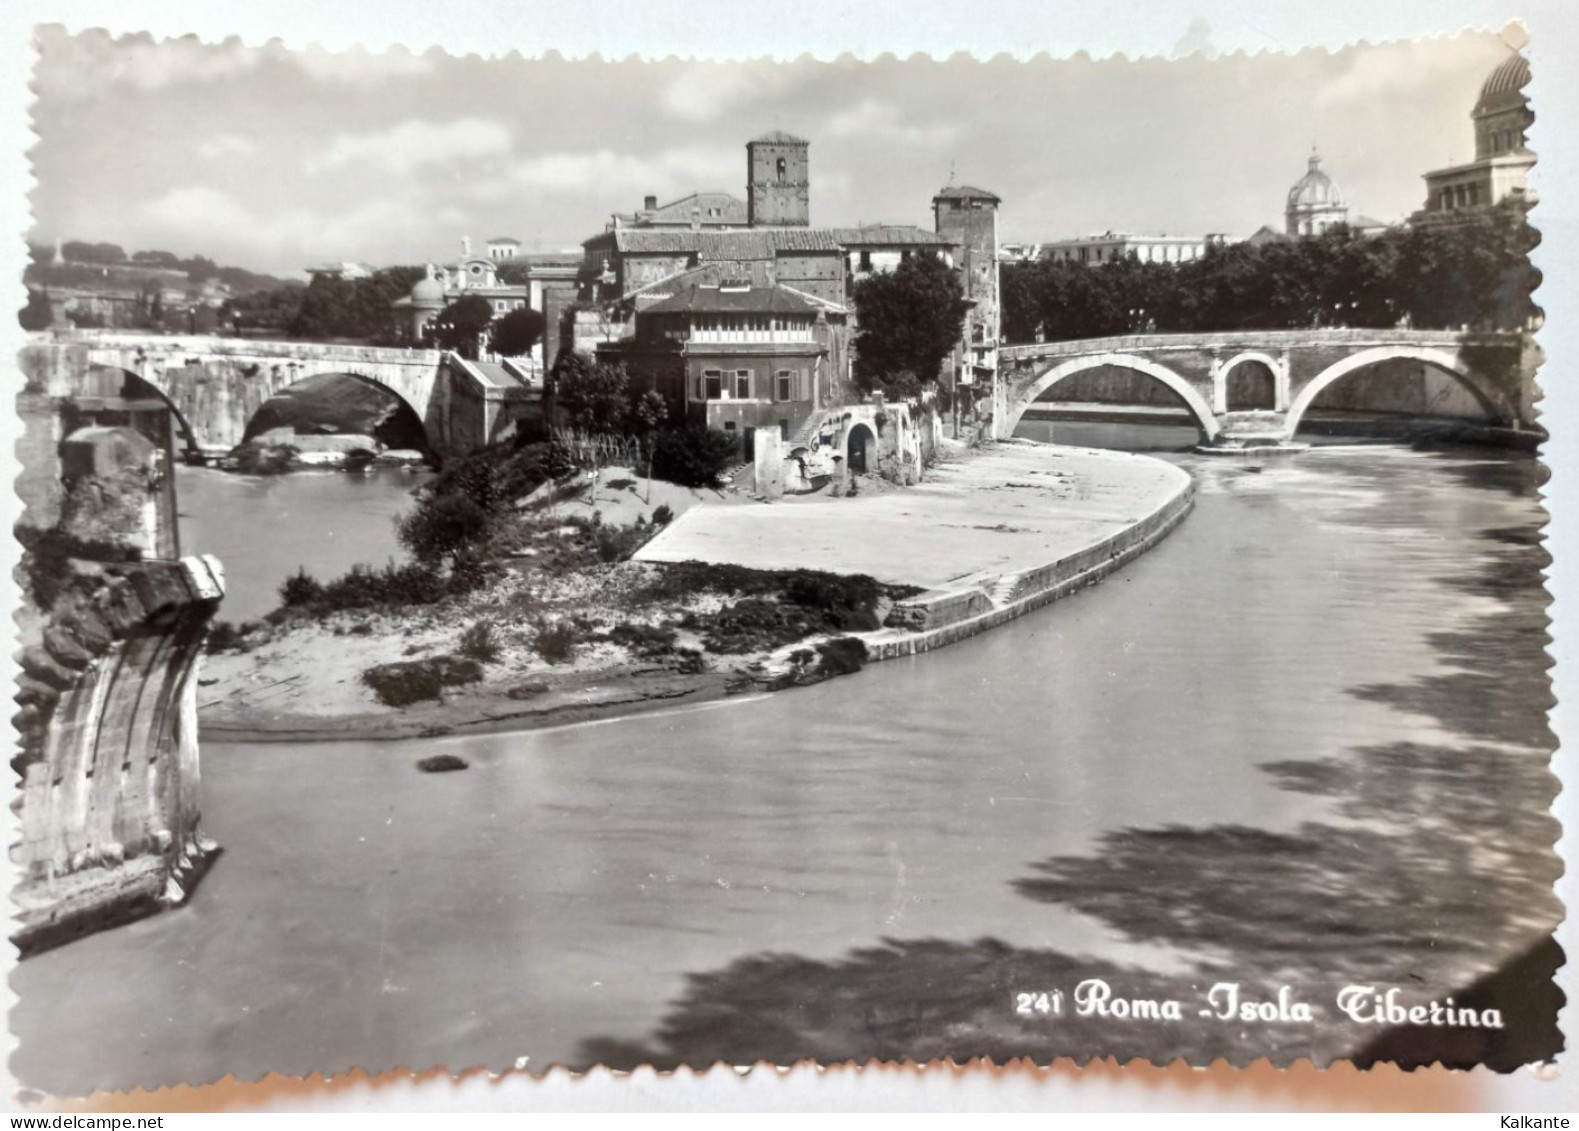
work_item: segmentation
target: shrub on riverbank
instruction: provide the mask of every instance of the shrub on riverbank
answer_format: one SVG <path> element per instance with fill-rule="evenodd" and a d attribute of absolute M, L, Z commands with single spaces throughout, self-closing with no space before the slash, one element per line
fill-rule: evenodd
<path fill-rule="evenodd" d="M 443 655 L 422 660 L 404 661 L 375 666 L 362 672 L 362 680 L 385 706 L 402 707 L 424 700 L 442 700 L 444 689 L 480 681 L 483 676 L 481 664 L 473 659 L 448 655 Z"/>
<path fill-rule="evenodd" d="M 687 487 L 711 487 L 728 467 L 741 458 L 740 447 L 733 437 L 723 432 L 696 425 L 664 429 L 654 435 L 651 467 L 653 477 Z"/>
<path fill-rule="evenodd" d="M 499 659 L 500 649 L 490 624 L 484 621 L 476 621 L 462 635 L 457 651 L 462 656 L 483 663 L 492 663 Z"/>
<path fill-rule="evenodd" d="M 574 659 L 578 643 L 578 632 L 573 624 L 561 621 L 538 628 L 533 637 L 533 647 L 545 662 L 556 665 L 569 662 Z"/>

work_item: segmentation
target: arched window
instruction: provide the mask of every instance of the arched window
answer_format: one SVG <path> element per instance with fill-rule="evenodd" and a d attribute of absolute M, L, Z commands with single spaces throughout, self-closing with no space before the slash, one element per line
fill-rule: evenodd
<path fill-rule="evenodd" d="M 783 157 L 777 159 L 776 168 L 777 179 L 782 181 L 786 178 L 787 172 L 787 162 Z"/>

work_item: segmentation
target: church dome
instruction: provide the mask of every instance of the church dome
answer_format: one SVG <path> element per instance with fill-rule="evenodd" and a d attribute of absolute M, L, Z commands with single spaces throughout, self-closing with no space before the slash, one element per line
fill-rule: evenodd
<path fill-rule="evenodd" d="M 1307 173 L 1289 190 L 1288 205 L 1289 209 L 1340 208 L 1345 204 L 1341 190 L 1337 185 L 1320 167 L 1321 159 L 1318 153 L 1313 151 L 1309 159 Z"/>
<path fill-rule="evenodd" d="M 1528 60 L 1521 54 L 1516 53 L 1511 55 L 1492 72 L 1483 85 L 1474 111 L 1476 115 L 1498 111 L 1521 105 L 1526 101 L 1521 89 L 1530 82 L 1531 74 Z"/>
<path fill-rule="evenodd" d="M 445 292 L 442 283 L 436 278 L 430 274 L 417 282 L 413 287 L 410 293 L 410 298 L 413 305 L 430 305 L 442 307 L 445 301 Z"/>

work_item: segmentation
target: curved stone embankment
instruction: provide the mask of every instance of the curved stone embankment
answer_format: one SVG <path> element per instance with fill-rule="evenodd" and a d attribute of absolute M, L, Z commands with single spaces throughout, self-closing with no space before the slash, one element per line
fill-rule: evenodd
<path fill-rule="evenodd" d="M 759 568 L 796 566 L 844 574 L 866 574 L 884 583 L 918 587 L 924 592 L 897 604 L 882 630 L 859 634 L 872 661 L 925 652 L 999 625 L 1101 579 L 1167 536 L 1194 502 L 1190 475 L 1172 463 L 1139 454 L 1011 441 L 972 451 L 928 470 L 926 480 L 912 488 L 843 499 L 788 500 L 772 506 L 702 506 L 690 511 L 636 554 L 639 561 L 702 561 Z"/>
<path fill-rule="evenodd" d="M 919 654 L 951 644 L 1012 620 L 1094 583 L 1141 555 L 1168 535 L 1184 519 L 1194 502 L 1194 484 L 1186 477 L 1180 491 L 1135 524 L 1107 536 L 1091 546 L 1037 568 L 999 578 L 994 585 L 928 592 L 898 604 L 894 610 L 898 617 L 908 617 L 916 627 L 908 630 L 892 628 L 861 635 L 871 662 Z"/>

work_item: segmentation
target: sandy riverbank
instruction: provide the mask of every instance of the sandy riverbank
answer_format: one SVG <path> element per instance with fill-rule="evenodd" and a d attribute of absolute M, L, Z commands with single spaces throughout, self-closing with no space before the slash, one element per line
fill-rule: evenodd
<path fill-rule="evenodd" d="M 877 484 L 853 498 L 800 497 L 766 505 L 737 495 L 697 494 L 679 517 L 626 562 L 587 571 L 566 583 L 584 608 L 618 609 L 668 563 L 691 561 L 766 570 L 797 567 L 847 575 L 861 573 L 962 609 L 957 595 L 969 593 L 977 604 L 911 627 L 862 633 L 872 660 L 928 649 L 983 630 L 1099 577 L 1167 533 L 1188 507 L 1189 477 L 1169 463 L 1131 454 L 1012 442 L 959 454 L 929 471 L 927 482 L 904 490 Z M 245 652 L 223 652 L 205 659 L 199 695 L 199 720 L 207 739 L 316 741 L 356 738 L 407 738 L 469 731 L 532 729 L 686 706 L 783 683 L 798 647 L 707 657 L 704 667 L 643 658 L 606 639 L 580 647 L 569 661 L 549 665 L 511 628 L 518 614 L 507 595 L 486 594 L 466 608 L 336 617 L 294 627 Z M 443 700 L 397 708 L 381 705 L 360 675 L 377 664 L 450 652 L 467 625 L 486 618 L 500 631 L 503 648 L 481 681 L 448 690 Z M 710 593 L 691 603 L 701 612 L 717 611 L 721 600 Z M 682 644 L 699 647 L 699 637 L 681 632 Z M 641 613 L 649 625 L 660 614 Z"/>

